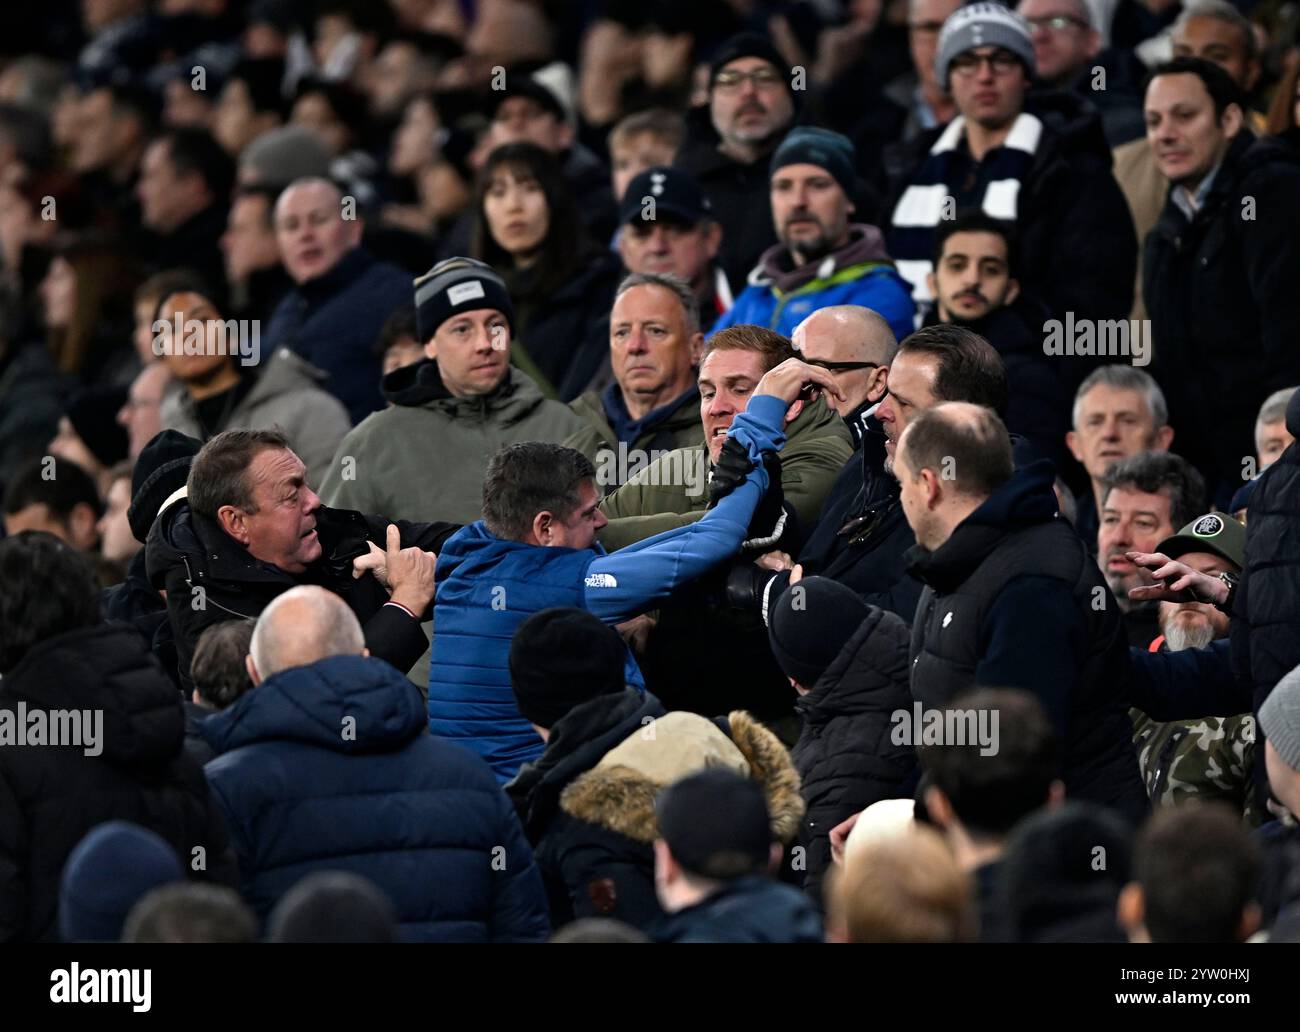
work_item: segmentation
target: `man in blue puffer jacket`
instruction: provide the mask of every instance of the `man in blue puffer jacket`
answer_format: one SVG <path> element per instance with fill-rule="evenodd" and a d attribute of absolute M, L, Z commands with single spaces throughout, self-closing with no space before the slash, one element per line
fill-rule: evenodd
<path fill-rule="evenodd" d="M 512 806 L 483 762 L 465 750 L 427 735 L 420 691 L 391 665 L 368 656 L 359 622 L 341 598 L 319 587 L 302 585 L 282 594 L 263 611 L 253 635 L 249 668 L 256 688 L 201 724 L 201 733 L 219 755 L 204 767 L 215 800 L 225 817 L 238 861 L 243 896 L 263 918 L 302 877 L 320 870 L 343 870 L 369 879 L 392 900 L 405 939 L 416 941 L 542 941 L 550 928 L 543 883 Z"/>
<path fill-rule="evenodd" d="M 656 607 L 675 590 L 737 553 L 753 519 L 756 533 L 771 534 L 777 521 L 770 495 L 758 520 L 754 513 L 771 480 L 762 460 L 782 447 L 785 412 L 807 384 L 843 396 L 829 372 L 790 358 L 765 374 L 755 386 L 747 410 L 734 419 L 724 451 L 733 461 L 714 468 L 734 470 L 734 488 L 724 496 L 716 479 L 710 493 L 719 503 L 701 519 L 607 555 L 594 537 L 605 524 L 592 463 L 573 449 L 535 442 L 510 445 L 492 457 L 484 481 L 484 519 L 463 528 L 447 541 L 439 556 L 428 703 L 430 732 L 467 746 L 487 760 L 503 783 L 541 754 L 545 745 L 515 705 L 507 659 L 515 630 L 530 614 L 559 605 L 587 610 L 608 624 L 617 624 Z M 642 676 L 629 652 L 625 666 L 628 683 L 642 689 Z"/>

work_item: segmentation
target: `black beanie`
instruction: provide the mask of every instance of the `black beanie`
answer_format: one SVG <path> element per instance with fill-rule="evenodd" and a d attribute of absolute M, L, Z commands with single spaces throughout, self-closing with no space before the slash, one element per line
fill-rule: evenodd
<path fill-rule="evenodd" d="M 505 282 L 490 266 L 474 259 L 455 257 L 437 263 L 431 270 L 414 281 L 414 293 L 418 339 L 421 345 L 427 343 L 441 325 L 453 316 L 467 311 L 494 309 L 504 313 L 513 335 L 515 313 Z"/>
<path fill-rule="evenodd" d="M 117 413 L 127 401 L 128 392 L 126 387 L 95 386 L 81 390 L 68 403 L 65 413 L 77 434 L 99 463 L 106 468 L 128 457 L 129 441 L 127 432 L 116 420 Z"/>
<path fill-rule="evenodd" d="M 741 32 L 723 41 L 715 52 L 710 63 L 710 84 L 726 64 L 743 57 L 753 57 L 761 59 L 771 64 L 778 70 L 788 90 L 791 86 L 791 68 L 775 46 L 766 36 L 755 32 Z"/>
<path fill-rule="evenodd" d="M 557 607 L 538 612 L 524 621 L 514 635 L 509 654 L 509 667 L 513 691 L 520 714 L 537 726 L 548 729 L 575 707 L 600 695 L 621 692 L 625 689 L 626 648 L 619 634 L 590 613 L 574 608 Z"/>
<path fill-rule="evenodd" d="M 783 671 L 805 688 L 813 687 L 870 613 L 870 607 L 852 590 L 840 583 L 825 577 L 806 577 L 785 591 L 773 606 L 769 616 L 769 639 L 774 657 Z"/>
<path fill-rule="evenodd" d="M 145 446 L 135 464 L 132 479 L 132 501 L 127 514 L 133 537 L 145 544 L 150 529 L 164 501 L 186 484 L 193 460 L 201 448 L 201 442 L 169 428 L 160 432 Z"/>

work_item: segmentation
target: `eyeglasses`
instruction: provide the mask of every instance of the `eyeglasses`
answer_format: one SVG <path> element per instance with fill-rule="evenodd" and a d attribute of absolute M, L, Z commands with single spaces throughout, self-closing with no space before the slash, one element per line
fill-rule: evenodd
<path fill-rule="evenodd" d="M 746 81 L 752 82 L 756 89 L 763 89 L 772 87 L 783 82 L 782 76 L 775 70 L 769 67 L 763 67 L 750 72 L 744 72 L 736 70 L 725 70 L 718 73 L 713 80 L 714 87 L 724 91 L 732 91 L 740 89 Z"/>
<path fill-rule="evenodd" d="M 872 362 L 838 362 L 808 359 L 804 358 L 805 363 L 825 369 L 832 372 L 858 370 L 872 368 L 879 368 L 880 364 Z"/>
<path fill-rule="evenodd" d="M 1062 15 L 1034 18 L 1026 19 L 1031 29 L 1045 28 L 1053 32 L 1060 32 L 1071 26 L 1085 30 L 1091 27 L 1084 21 L 1074 16 Z"/>
<path fill-rule="evenodd" d="M 972 52 L 965 52 L 952 59 L 949 67 L 951 72 L 966 77 L 974 75 L 987 62 L 995 74 L 1000 75 L 1008 74 L 1021 66 L 1020 59 L 1010 51 L 1000 49 L 991 55 L 979 55 Z"/>

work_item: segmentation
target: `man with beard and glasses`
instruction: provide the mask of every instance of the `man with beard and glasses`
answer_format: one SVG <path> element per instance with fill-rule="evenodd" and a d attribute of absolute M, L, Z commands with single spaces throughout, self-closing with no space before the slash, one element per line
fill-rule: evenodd
<path fill-rule="evenodd" d="M 1188 802 L 1224 801 L 1255 821 L 1252 772 L 1255 755 L 1255 718 L 1251 713 L 1164 722 L 1156 721 L 1135 707 L 1131 712 L 1134 722 L 1134 740 L 1149 795 L 1154 805 L 1173 806 Z M 1158 544 L 1154 550 L 1203 574 L 1239 576 L 1245 564 L 1246 528 L 1225 514 L 1211 513 L 1200 516 Z M 1151 644 L 1150 651 L 1177 651 L 1206 648 L 1211 642 L 1228 638 L 1229 616 L 1214 605 L 1193 601 L 1159 601 L 1157 617 L 1162 635 Z"/>
<path fill-rule="evenodd" d="M 845 136 L 826 130 L 804 126 L 791 131 L 776 151 L 771 162 L 770 194 L 773 224 L 780 242 L 765 251 L 734 306 L 715 323 L 715 330 L 738 324 L 758 324 L 789 336 L 803 319 L 817 310 L 834 305 L 859 305 L 881 314 L 897 338 L 905 337 L 913 328 L 915 310 L 907 286 L 894 267 L 878 227 L 853 222 L 855 181 L 853 146 Z"/>

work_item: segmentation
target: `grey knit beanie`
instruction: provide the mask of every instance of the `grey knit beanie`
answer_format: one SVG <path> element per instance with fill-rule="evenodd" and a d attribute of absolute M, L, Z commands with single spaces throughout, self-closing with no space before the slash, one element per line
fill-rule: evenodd
<path fill-rule="evenodd" d="M 1293 770 L 1300 770 L 1300 666 L 1280 679 L 1260 708 L 1258 717 L 1260 728 L 1282 760 Z"/>
<path fill-rule="evenodd" d="M 1036 67 L 1032 37 L 1028 24 L 1018 13 L 998 2 L 977 2 L 960 8 L 947 18 L 940 32 L 935 63 L 936 78 L 943 88 L 949 89 L 949 67 L 953 59 L 964 52 L 984 46 L 1002 47 L 1018 56 L 1026 68 L 1026 74 L 1032 78 Z"/>

